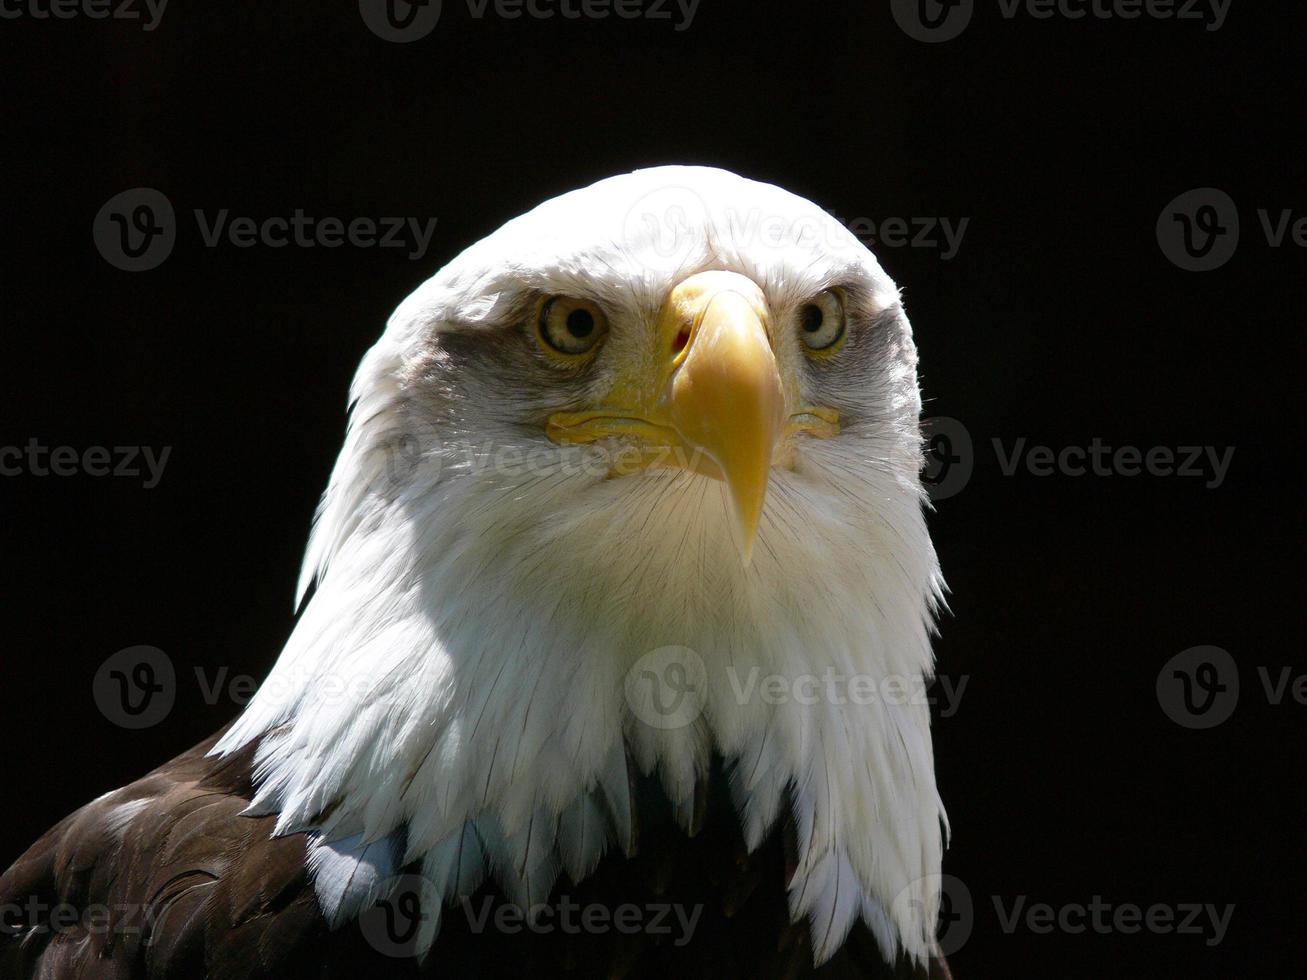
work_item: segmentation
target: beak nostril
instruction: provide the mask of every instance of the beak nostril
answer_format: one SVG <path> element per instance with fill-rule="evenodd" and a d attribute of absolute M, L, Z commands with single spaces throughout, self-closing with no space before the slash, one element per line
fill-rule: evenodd
<path fill-rule="evenodd" d="M 682 328 L 675 337 L 672 348 L 672 352 L 674 355 L 682 352 L 688 344 L 690 333 L 689 329 Z"/>

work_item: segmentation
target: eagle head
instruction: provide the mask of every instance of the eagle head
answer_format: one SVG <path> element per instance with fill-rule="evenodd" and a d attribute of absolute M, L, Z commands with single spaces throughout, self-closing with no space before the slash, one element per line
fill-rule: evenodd
<path fill-rule="evenodd" d="M 799 196 L 719 170 L 671 166 L 615 177 L 544 203 L 466 250 L 404 301 L 357 371 L 348 436 L 317 515 L 299 591 L 310 596 L 274 672 L 215 751 L 225 754 L 259 738 L 255 813 L 278 814 L 278 832 L 309 832 L 322 903 L 333 922 L 353 916 L 383 888 L 384 871 L 420 864 L 439 905 L 492 878 L 524 902 L 547 893 L 561 872 L 583 879 L 606 851 L 630 846 L 632 816 L 626 766 L 654 775 L 689 828 L 698 789 L 715 756 L 724 761 L 745 843 L 758 847 L 787 807 L 798 829 L 797 871 L 788 884 L 792 915 L 811 919 L 816 960 L 828 958 L 860 916 L 891 955 L 927 956 L 933 940 L 943 830 L 924 697 L 890 697 L 890 690 L 922 691 L 932 669 L 930 630 L 942 583 L 923 517 L 916 352 L 898 292 L 871 253 L 839 222 Z M 332 885 L 366 848 L 373 875 Z"/>

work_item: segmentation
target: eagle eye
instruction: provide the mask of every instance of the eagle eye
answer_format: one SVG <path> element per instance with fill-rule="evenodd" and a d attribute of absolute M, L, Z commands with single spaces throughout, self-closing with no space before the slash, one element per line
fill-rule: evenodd
<path fill-rule="evenodd" d="M 812 354 L 827 355 L 834 353 L 842 343 L 846 334 L 847 320 L 843 297 L 837 289 L 827 289 L 803 306 L 799 312 L 800 335 L 806 349 Z"/>
<path fill-rule="evenodd" d="M 607 332 L 607 319 L 600 306 L 588 300 L 556 295 L 544 301 L 537 316 L 537 333 L 547 352 L 567 360 L 583 357 L 594 350 Z"/>

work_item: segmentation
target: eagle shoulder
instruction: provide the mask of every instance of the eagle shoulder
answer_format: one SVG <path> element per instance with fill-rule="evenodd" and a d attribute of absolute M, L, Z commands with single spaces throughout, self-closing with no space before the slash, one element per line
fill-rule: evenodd
<path fill-rule="evenodd" d="M 128 978 L 286 976 L 281 968 L 325 930 L 305 867 L 305 836 L 271 837 L 274 819 L 240 816 L 250 801 L 252 749 L 223 759 L 206 758 L 216 735 L 137 781 L 85 805 L 48 831 L 0 877 L 0 976 Z"/>
<path fill-rule="evenodd" d="M 462 915 L 450 915 L 429 958 L 382 956 L 359 927 L 330 929 L 311 879 L 306 834 L 273 835 L 277 818 L 243 816 L 253 794 L 251 775 L 256 745 L 222 758 L 207 756 L 220 733 L 126 787 L 102 796 L 55 825 L 0 877 L 0 978 L 93 978 L 97 980 L 281 980 L 401 976 L 585 976 L 797 977 L 813 975 L 808 928 L 791 920 L 783 884 L 794 871 L 796 826 L 788 815 L 753 853 L 746 847 L 718 764 L 709 782 L 702 820 L 687 835 L 651 776 L 638 778 L 638 844 L 630 855 L 607 854 L 584 879 L 555 889 L 570 896 L 574 908 L 671 907 L 673 901 L 694 909 L 696 928 L 684 947 L 650 932 L 571 935 L 559 928 L 537 936 L 529 930 L 484 935 L 472 920 L 505 899 L 487 885 L 470 897 Z M 877 980 L 949 980 L 942 956 L 927 965 L 885 964 L 874 936 L 860 922 L 820 975 Z"/>

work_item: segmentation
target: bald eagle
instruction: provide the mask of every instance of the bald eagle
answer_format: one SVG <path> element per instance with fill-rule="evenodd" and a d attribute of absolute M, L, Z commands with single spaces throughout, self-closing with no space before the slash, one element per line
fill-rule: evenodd
<path fill-rule="evenodd" d="M 930 639 L 943 585 L 923 515 L 916 350 L 897 289 L 858 238 L 804 198 L 721 170 L 671 166 L 615 177 L 544 203 L 467 249 L 402 303 L 356 372 L 346 440 L 317 513 L 299 586 L 299 620 L 267 680 L 233 725 L 134 783 L 98 798 L 49 831 L 0 878 L 0 971 L 5 977 L 242 978 L 421 976 L 736 977 L 947 977 L 934 937 L 946 823 L 937 791 L 924 684 L 934 670 Z"/>

